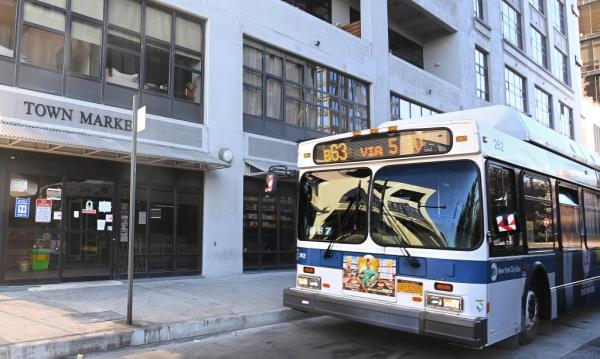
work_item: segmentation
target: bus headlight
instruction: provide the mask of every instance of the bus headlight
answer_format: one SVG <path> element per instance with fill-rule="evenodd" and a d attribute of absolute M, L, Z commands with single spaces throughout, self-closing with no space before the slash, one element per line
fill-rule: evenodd
<path fill-rule="evenodd" d="M 449 310 L 459 312 L 463 310 L 463 299 L 460 297 L 441 295 L 430 293 L 426 293 L 426 303 L 428 307 Z"/>
<path fill-rule="evenodd" d="M 298 287 L 308 288 L 313 289 L 321 289 L 321 278 L 319 277 L 307 276 L 298 276 L 297 279 L 297 283 Z"/>

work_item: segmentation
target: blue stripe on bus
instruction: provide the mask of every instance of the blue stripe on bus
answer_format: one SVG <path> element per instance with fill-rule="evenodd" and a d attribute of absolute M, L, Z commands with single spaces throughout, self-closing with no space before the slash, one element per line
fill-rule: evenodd
<path fill-rule="evenodd" d="M 554 255 L 529 255 L 518 259 L 481 261 L 414 257 L 421 263 L 417 269 L 409 265 L 403 256 L 371 254 L 378 258 L 396 260 L 396 275 L 419 277 L 424 279 L 463 283 L 484 284 L 505 281 L 525 277 L 529 269 L 539 262 L 545 267 L 547 273 L 554 273 L 556 269 L 556 259 Z M 298 264 L 310 266 L 343 269 L 343 256 L 363 256 L 371 253 L 340 251 L 331 251 L 331 258 L 324 258 L 325 250 L 319 249 L 298 247 Z"/>

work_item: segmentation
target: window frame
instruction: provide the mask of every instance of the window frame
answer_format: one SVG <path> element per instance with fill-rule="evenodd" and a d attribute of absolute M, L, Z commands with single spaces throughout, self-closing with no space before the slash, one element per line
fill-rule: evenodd
<path fill-rule="evenodd" d="M 571 139 L 574 139 L 574 126 L 573 113 L 573 109 L 569 106 L 560 101 L 559 102 L 559 133 L 563 134 Z M 565 125 L 565 116 L 567 116 L 569 131 L 568 133 L 563 130 L 563 126 Z M 567 110 L 566 114 L 562 111 L 566 109 Z"/>
<path fill-rule="evenodd" d="M 558 222 L 557 230 L 558 228 L 558 238 L 560 251 L 565 252 L 580 251 L 586 247 L 585 232 L 586 232 L 585 225 L 582 221 L 586 220 L 583 214 L 585 211 L 583 204 L 582 191 L 581 193 L 582 188 L 576 185 L 557 179 L 554 187 L 555 204 L 557 212 L 555 217 L 557 218 Z M 578 228 L 576 228 L 579 239 L 579 247 L 565 246 L 563 242 L 563 230 L 561 212 L 561 206 L 565 206 L 573 208 L 577 208 L 577 212 Z M 578 205 L 574 207 L 573 205 L 560 203 L 560 193 L 563 188 L 567 190 L 577 193 Z"/>
<path fill-rule="evenodd" d="M 505 96 L 505 100 L 506 104 L 526 114 L 528 110 L 527 91 L 527 79 L 518 72 L 514 70 L 509 66 L 505 66 L 504 69 Z M 507 76 L 507 72 L 513 75 L 521 80 L 521 95 L 520 93 L 522 109 L 516 107 L 509 101 L 510 95 L 509 97 L 510 91 L 510 86 L 515 87 L 509 80 Z"/>
<path fill-rule="evenodd" d="M 415 101 L 407 97 L 397 94 L 396 92 L 390 91 L 390 120 L 394 121 L 399 120 L 408 120 L 425 116 L 429 116 L 442 113 L 441 111 Z M 401 110 L 402 108 L 401 103 L 404 102 L 408 103 L 409 117 L 401 117 L 402 112 Z M 420 108 L 421 115 L 413 117 L 412 112 L 413 106 Z M 394 116 L 394 106 L 396 99 L 398 104 L 400 111 L 398 116 Z M 431 112 L 429 115 L 423 115 L 423 110 L 427 110 Z"/>
<path fill-rule="evenodd" d="M 568 86 L 570 85 L 569 63 L 569 59 L 567 55 L 562 52 L 561 50 L 556 47 L 555 46 L 553 50 L 554 54 L 554 69 L 553 73 L 556 78 L 564 84 Z"/>
<path fill-rule="evenodd" d="M 35 0 L 24 0 L 17 3 L 18 10 L 20 13 L 17 23 L 16 35 L 15 40 L 16 41 L 13 56 L 18 56 L 17 66 L 19 67 L 23 65 L 29 66 L 58 74 L 62 74 L 64 78 L 70 55 L 67 47 L 70 46 L 70 41 L 66 40 L 68 36 L 70 39 L 70 32 L 67 33 L 67 27 L 70 31 L 70 23 L 67 9 L 47 3 Z M 21 60 L 22 58 L 23 30 L 28 27 L 62 36 L 63 38 L 63 51 L 62 70 L 53 69 L 28 63 Z M 53 11 L 57 11 L 63 13 L 65 25 L 63 30 L 61 31 L 42 25 L 30 22 L 25 20 L 25 6 L 27 3 Z"/>
<path fill-rule="evenodd" d="M 476 96 L 481 99 L 485 101 L 490 101 L 489 71 L 489 53 L 477 46 L 475 48 L 475 58 Z M 480 90 L 479 85 L 479 79 L 482 79 L 485 83 L 485 88 Z M 478 61 L 479 57 L 481 57 L 483 62 L 482 66 Z M 483 73 L 482 75 L 481 70 Z"/>
<path fill-rule="evenodd" d="M 534 98 L 535 108 L 534 119 L 540 123 L 550 128 L 554 128 L 553 110 L 552 95 L 540 87 L 536 85 L 534 89 Z M 547 124 L 543 122 L 538 117 L 540 107 L 537 105 L 539 104 L 538 97 L 538 93 L 542 95 L 546 96 L 547 102 L 547 111 L 543 111 L 548 114 L 548 122 Z"/>
<path fill-rule="evenodd" d="M 523 49 L 523 41 L 522 39 L 523 35 L 522 14 L 519 10 L 515 8 L 505 0 L 502 0 L 501 5 L 501 14 L 502 36 L 505 41 L 521 50 Z M 515 21 L 511 21 L 510 18 L 512 14 L 510 13 L 505 13 L 504 9 L 508 9 L 507 11 L 512 11 L 516 17 Z M 513 31 L 517 43 L 514 43 L 512 39 L 511 40 Z M 505 28 L 509 32 L 505 34 Z M 510 25 L 515 25 L 515 28 L 514 28 Z"/>
<path fill-rule="evenodd" d="M 69 55 L 66 61 L 65 67 L 67 76 L 81 77 L 101 83 L 103 76 L 104 78 L 105 66 L 105 49 L 107 41 L 106 36 L 107 31 L 103 21 L 77 13 L 71 12 L 67 24 L 69 37 L 67 41 Z M 101 33 L 100 56 L 100 62 L 99 77 L 84 74 L 77 72 L 71 70 L 71 55 L 73 37 L 72 36 L 72 26 L 74 21 L 92 25 L 95 26 L 100 27 Z"/>
<path fill-rule="evenodd" d="M 261 65 L 262 69 L 258 70 L 243 63 L 243 70 L 261 77 L 262 81 L 262 87 L 243 81 L 243 87 L 262 92 L 261 115 L 243 112 L 244 117 L 249 117 L 263 121 L 275 121 L 294 128 L 330 134 L 344 133 L 352 130 L 368 128 L 370 123 L 370 97 L 369 88 L 370 84 L 356 77 L 331 67 L 325 66 L 251 38 L 244 38 L 243 48 L 247 47 L 262 53 Z M 277 81 L 281 83 L 281 113 L 279 119 L 267 115 L 267 80 Z M 302 116 L 302 125 L 287 120 L 286 105 L 289 100 L 299 102 L 304 112 Z M 267 58 L 269 53 L 282 58 L 282 68 L 281 75 L 273 74 L 267 71 Z M 302 66 L 302 83 L 288 78 L 286 66 L 288 62 Z M 300 98 L 288 94 L 289 85 L 300 87 L 301 91 Z M 320 114 L 326 113 L 328 121 L 325 127 Z M 342 106 L 346 106 L 347 112 L 345 117 L 340 115 Z M 362 101 L 362 94 L 357 93 L 364 88 L 366 91 L 363 105 Z M 359 115 L 365 110 L 366 119 Z M 346 94 L 340 93 L 342 88 L 346 88 Z M 340 123 L 342 117 L 346 123 Z M 312 117 L 312 110 L 316 115 Z"/>
<path fill-rule="evenodd" d="M 552 26 L 562 34 L 566 36 L 566 12 L 565 8 L 566 6 L 564 2 L 560 0 L 554 0 L 553 5 L 552 22 Z"/>
<path fill-rule="evenodd" d="M 534 9 L 539 13 L 542 15 L 546 15 L 545 14 L 544 0 L 529 0 L 529 3 L 533 9 Z"/>
<path fill-rule="evenodd" d="M 526 232 L 523 231 L 524 217 L 524 211 L 522 201 L 523 197 L 522 190 L 518 184 L 519 179 L 523 171 L 519 168 L 493 159 L 488 159 L 485 163 L 485 174 L 486 188 L 487 216 L 489 225 L 488 228 L 488 243 L 490 250 L 491 257 L 498 257 L 523 254 L 526 254 Z M 497 246 L 493 244 L 492 238 L 500 236 L 489 227 L 493 227 L 495 223 L 495 219 L 492 212 L 490 182 L 490 167 L 496 167 L 505 170 L 512 171 L 513 181 L 511 185 L 514 192 L 514 198 L 515 218 L 517 222 L 517 231 L 514 232 L 518 237 L 519 242 L 510 247 L 504 246 Z M 510 235 L 507 232 L 506 236 Z"/>
<path fill-rule="evenodd" d="M 205 87 L 205 64 L 206 28 L 206 22 L 186 15 L 186 14 L 172 10 L 169 10 L 173 13 L 172 30 L 172 48 L 170 69 L 171 73 L 170 84 L 172 88 L 172 92 L 170 92 L 170 98 L 172 98 L 176 101 L 181 101 L 200 106 L 203 110 L 205 106 L 205 95 L 204 91 Z M 202 28 L 202 51 L 199 52 L 176 44 L 176 22 L 179 17 L 194 22 L 199 22 Z M 176 96 L 174 87 L 175 85 L 175 74 L 177 68 L 183 69 L 199 75 L 201 80 L 198 88 L 200 92 L 200 102 L 198 103 L 192 100 Z M 200 70 L 195 69 L 187 66 L 176 64 L 176 57 L 177 51 L 187 52 L 195 56 L 200 57 Z"/>
<path fill-rule="evenodd" d="M 535 63 L 547 69 L 548 69 L 548 64 L 547 37 L 538 30 L 533 26 L 531 26 L 532 35 L 531 38 L 532 58 Z"/>
<path fill-rule="evenodd" d="M 10 56 L 0 55 L 0 59 L 5 60 L 11 60 L 15 61 L 17 55 L 17 51 L 18 51 L 20 47 L 18 39 L 20 36 L 20 32 L 19 28 L 22 26 L 19 23 L 20 20 L 19 17 L 21 11 L 20 8 L 21 5 L 19 0 L 14 0 L 14 23 L 13 25 L 14 37 L 9 45 L 12 45 L 12 51 L 14 53 Z"/>
<path fill-rule="evenodd" d="M 522 223 L 526 226 L 527 217 L 526 202 L 528 197 L 532 197 L 528 200 L 539 202 L 547 202 L 550 206 L 552 213 L 551 215 L 552 219 L 551 227 L 552 225 L 553 247 L 531 248 L 529 245 L 529 240 L 526 229 L 525 232 L 523 242 L 527 254 L 534 253 L 555 252 L 559 250 L 559 239 L 556 238 L 557 234 L 556 212 L 553 187 L 553 177 L 526 170 L 522 170 L 519 177 L 520 197 L 522 212 Z M 549 192 L 551 196 L 551 200 L 545 200 L 530 196 L 525 195 L 525 183 L 524 181 L 526 176 L 532 177 L 546 181 L 547 179 L 550 188 Z"/>
<path fill-rule="evenodd" d="M 158 96 L 173 98 L 174 96 L 174 86 L 173 82 L 174 78 L 174 59 L 175 23 L 176 15 L 172 10 L 166 9 L 153 3 L 144 2 L 142 3 L 141 40 L 141 44 L 143 55 L 140 56 L 140 90 L 143 92 Z M 157 48 L 165 49 L 166 48 L 169 53 L 168 76 L 168 84 L 166 92 L 146 88 L 147 80 L 147 71 L 146 64 L 148 53 L 147 48 L 151 46 Z M 155 10 L 168 13 L 171 19 L 170 43 L 146 34 L 146 13 L 149 6 Z"/>
<path fill-rule="evenodd" d="M 598 246 L 590 246 L 588 241 L 588 237 L 587 214 L 588 211 L 596 213 L 598 218 L 600 218 L 600 208 L 596 207 L 588 207 L 588 206 L 585 200 L 586 194 L 593 195 L 598 199 L 600 205 L 600 191 L 597 189 L 592 189 L 584 187 L 582 190 L 582 196 L 583 202 L 582 206 L 583 210 L 582 209 L 583 216 L 584 240 L 585 248 L 589 250 L 596 250 L 600 249 L 600 241 L 598 241 Z M 598 222 L 598 226 L 600 226 L 600 222 Z M 599 235 L 600 233 L 600 227 L 599 229 Z"/>
<path fill-rule="evenodd" d="M 473 0 L 473 14 L 475 18 L 481 20 L 481 21 L 485 21 L 484 0 Z"/>

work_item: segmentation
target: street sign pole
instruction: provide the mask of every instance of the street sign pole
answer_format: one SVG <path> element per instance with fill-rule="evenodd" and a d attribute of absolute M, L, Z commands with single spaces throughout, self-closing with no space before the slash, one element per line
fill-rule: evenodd
<path fill-rule="evenodd" d="M 137 125 L 138 95 L 133 95 L 132 122 L 131 147 L 131 163 L 130 186 L 130 192 L 129 227 L 128 250 L 128 287 L 127 310 L 127 324 L 132 326 L 132 310 L 133 292 L 134 252 L 135 221 L 135 217 L 136 171 L 137 131 Z"/>

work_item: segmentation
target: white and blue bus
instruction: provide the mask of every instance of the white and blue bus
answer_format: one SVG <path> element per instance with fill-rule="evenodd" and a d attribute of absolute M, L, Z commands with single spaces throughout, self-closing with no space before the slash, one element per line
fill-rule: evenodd
<path fill-rule="evenodd" d="M 572 141 L 524 115 L 503 105 L 437 115 L 426 118 L 385 123 L 377 128 L 332 136 L 304 142 L 299 145 L 298 250 L 296 286 L 284 291 L 284 305 L 305 312 L 324 314 L 403 331 L 432 336 L 476 347 L 484 347 L 512 337 L 524 344 L 533 341 L 542 320 L 551 320 L 575 307 L 600 299 L 600 158 Z"/>

